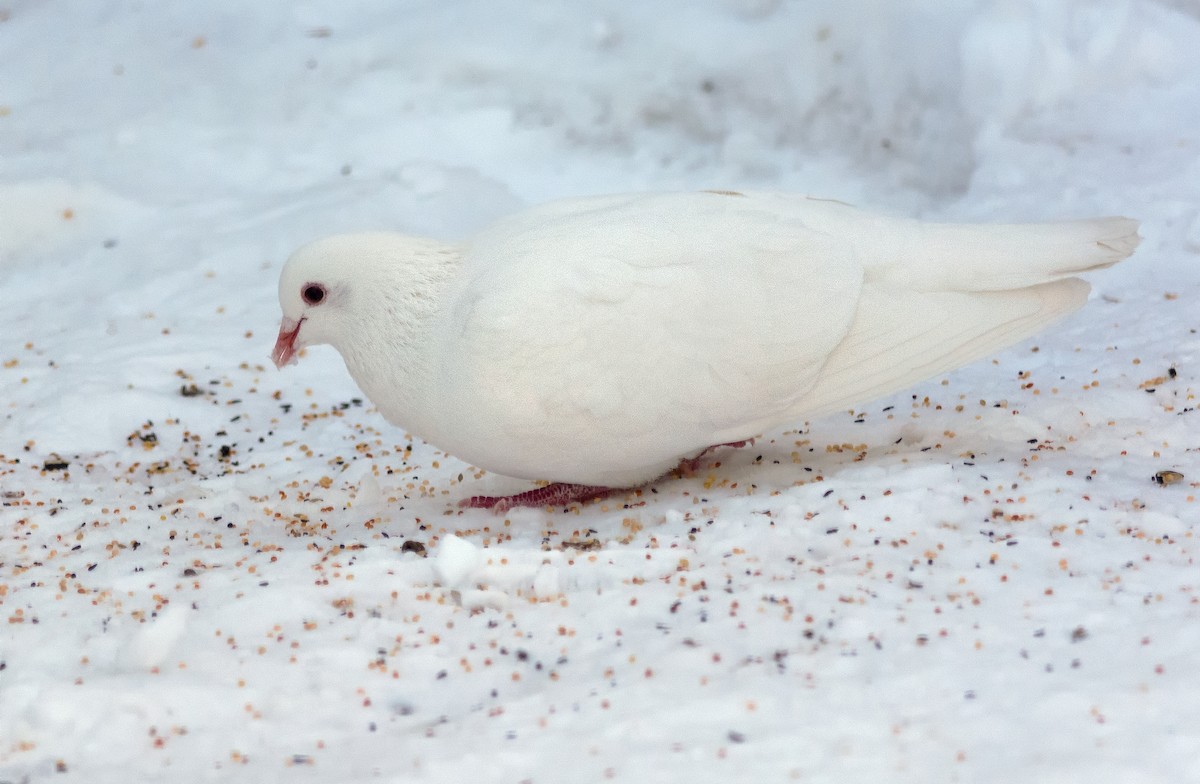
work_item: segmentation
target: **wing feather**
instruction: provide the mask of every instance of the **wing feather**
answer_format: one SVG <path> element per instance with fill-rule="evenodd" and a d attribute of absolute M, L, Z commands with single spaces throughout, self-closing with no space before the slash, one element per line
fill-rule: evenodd
<path fill-rule="evenodd" d="M 830 357 L 815 386 L 796 407 L 797 416 L 813 417 L 869 401 L 962 366 L 1024 339 L 1085 304 L 1090 286 L 1080 279 L 1066 279 L 1013 291 L 993 292 L 905 292 L 899 297 L 893 289 L 873 284 L 864 285 L 860 306 L 849 335 Z"/>
<path fill-rule="evenodd" d="M 642 474 L 713 443 L 714 434 L 739 433 L 728 440 L 753 435 L 784 417 L 815 382 L 826 360 L 851 326 L 863 272 L 847 242 L 807 228 L 801 220 L 756 207 L 753 201 L 717 194 L 667 194 L 656 196 L 587 200 L 561 215 L 544 215 L 544 209 L 482 235 L 471 244 L 466 264 L 474 266 L 455 299 L 460 309 L 450 321 L 460 326 L 442 389 L 457 400 L 456 410 L 471 411 L 491 424 L 490 442 L 504 445 L 509 466 L 522 448 L 537 456 L 529 471 L 544 477 L 547 454 L 562 468 L 553 477 L 572 481 L 574 464 L 590 472 L 584 482 L 621 473 Z M 590 444 L 587 455 L 580 455 L 580 443 Z"/>

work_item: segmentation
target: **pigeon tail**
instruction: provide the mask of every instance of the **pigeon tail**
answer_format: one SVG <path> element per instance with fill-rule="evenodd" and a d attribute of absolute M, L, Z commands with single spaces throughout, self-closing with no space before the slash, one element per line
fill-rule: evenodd
<path fill-rule="evenodd" d="M 866 215 L 863 220 L 878 224 L 879 231 L 854 240 L 863 258 L 867 283 L 883 283 L 918 292 L 951 291 L 1007 291 L 1043 284 L 1114 265 L 1131 254 L 1140 242 L 1137 220 L 1115 217 L 1059 222 L 1024 224 L 931 224 Z"/>

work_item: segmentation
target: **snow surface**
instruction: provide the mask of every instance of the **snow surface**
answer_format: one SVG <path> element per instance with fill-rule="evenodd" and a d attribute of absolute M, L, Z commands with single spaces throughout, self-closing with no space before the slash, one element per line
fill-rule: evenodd
<path fill-rule="evenodd" d="M 507 782 L 663 781 L 1180 782 L 1200 780 L 1200 574 L 1197 559 L 1200 415 L 1195 412 L 1200 286 L 1200 6 L 1192 0 L 1007 0 L 618 2 L 199 3 L 0 0 L 0 618 L 0 781 Z M 1096 295 L 1084 310 L 1029 343 L 903 394 L 720 453 L 698 476 L 566 511 L 459 512 L 459 498 L 526 486 L 477 471 L 385 424 L 356 391 L 333 351 L 319 348 L 281 374 L 265 360 L 277 329 L 276 277 L 286 254 L 305 240 L 346 229 L 387 228 L 454 238 L 526 203 L 605 191 L 707 187 L 792 189 L 927 218 L 1000 221 L 1126 214 L 1143 219 L 1144 244 L 1130 262 L 1091 277 Z M 1150 478 L 1163 469 L 1185 478 L 1161 487 Z"/>

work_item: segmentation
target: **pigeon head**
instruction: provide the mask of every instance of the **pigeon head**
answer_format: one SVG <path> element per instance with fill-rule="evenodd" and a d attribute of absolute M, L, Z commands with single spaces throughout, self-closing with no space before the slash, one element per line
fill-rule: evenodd
<path fill-rule="evenodd" d="M 344 356 L 364 342 L 380 340 L 375 328 L 391 320 L 421 317 L 421 308 L 412 306 L 425 300 L 428 287 L 437 276 L 434 271 L 446 265 L 435 262 L 446 257 L 448 247 L 434 241 L 390 233 L 363 233 L 332 236 L 306 245 L 294 253 L 284 266 L 279 283 L 279 298 L 282 311 L 281 327 L 271 357 L 278 368 L 291 364 L 301 349 L 311 345 L 330 344 Z"/>

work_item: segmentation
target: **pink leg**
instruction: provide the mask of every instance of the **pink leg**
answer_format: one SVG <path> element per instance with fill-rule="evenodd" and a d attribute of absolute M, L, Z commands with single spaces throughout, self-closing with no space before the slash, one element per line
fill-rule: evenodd
<path fill-rule="evenodd" d="M 509 496 L 474 496 L 461 502 L 459 506 L 465 508 L 487 508 L 499 513 L 505 512 L 512 508 L 521 506 L 532 507 L 559 506 L 577 501 L 581 502 L 603 497 L 622 490 L 621 489 L 577 484 L 555 483 L 549 485 Z"/>
<path fill-rule="evenodd" d="M 685 459 L 681 460 L 676 472 L 682 477 L 689 477 L 694 475 L 698 470 L 704 457 L 710 452 L 721 447 L 741 448 L 745 446 L 753 444 L 754 438 L 741 441 L 714 445 L 707 448 L 693 458 Z"/>
<path fill-rule="evenodd" d="M 508 496 L 474 496 L 459 502 L 460 508 L 479 508 L 490 509 L 499 514 L 516 507 L 535 507 L 558 506 L 601 498 L 630 489 L 565 483 L 554 483 L 546 486 Z M 693 458 L 681 460 L 677 472 L 682 476 L 692 476 L 698 469 L 704 456 L 710 452 L 721 447 L 740 448 L 753 443 L 753 439 L 714 445 L 707 448 Z"/>

